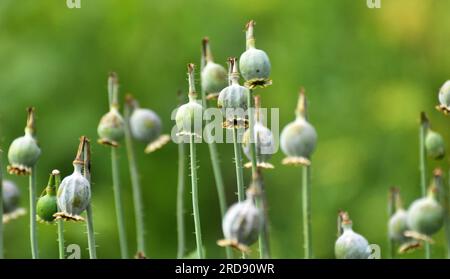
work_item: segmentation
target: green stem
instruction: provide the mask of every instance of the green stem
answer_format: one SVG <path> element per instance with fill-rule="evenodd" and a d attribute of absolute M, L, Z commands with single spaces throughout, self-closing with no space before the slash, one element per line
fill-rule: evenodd
<path fill-rule="evenodd" d="M 178 241 L 177 258 L 180 259 L 184 257 L 185 249 L 185 232 L 184 209 L 184 203 L 185 181 L 185 145 L 182 141 L 178 145 L 178 176 L 177 199 L 177 225 Z"/>
<path fill-rule="evenodd" d="M 304 248 L 304 259 L 312 259 L 312 239 L 311 216 L 311 176 L 310 172 L 311 172 L 310 166 L 303 166 L 302 183 L 302 200 L 303 222 Z"/>
<path fill-rule="evenodd" d="M 140 181 L 139 180 L 139 176 L 132 139 L 129 124 L 130 110 L 127 104 L 125 111 L 125 137 L 128 160 L 129 164 L 129 168 L 131 179 L 133 196 L 134 208 L 136 220 L 136 231 L 138 254 L 139 252 L 146 256 L 145 249 L 145 233 L 144 214 Z"/>
<path fill-rule="evenodd" d="M 233 139 L 235 158 L 235 166 L 237 183 L 238 197 L 239 202 L 241 202 L 245 200 L 245 193 L 243 175 L 242 157 L 240 145 L 239 146 L 237 134 L 238 132 L 236 127 L 233 127 Z"/>
<path fill-rule="evenodd" d="M 33 259 L 37 259 L 39 258 L 38 251 L 37 234 L 36 225 L 36 166 L 33 166 L 31 172 L 29 179 L 29 192 L 30 214 L 30 233 L 31 249 L 32 257 Z"/>
<path fill-rule="evenodd" d="M 88 245 L 89 255 L 90 259 L 97 259 L 96 250 L 95 234 L 92 207 L 92 198 L 91 201 L 86 209 L 87 229 L 88 241 Z M 85 140 L 84 159 L 84 175 L 87 180 L 91 183 L 91 163 L 90 144 L 88 139 L 83 139 Z"/>
<path fill-rule="evenodd" d="M 396 194 L 394 189 L 391 189 L 389 194 L 387 211 L 388 215 L 388 222 L 394 213 L 395 209 L 395 197 L 394 195 Z M 395 243 L 393 239 L 389 236 L 389 231 L 387 235 L 388 241 L 388 248 L 389 257 L 390 259 L 394 259 L 395 255 Z"/>
<path fill-rule="evenodd" d="M 424 198 L 426 195 L 427 182 L 426 173 L 426 155 L 425 140 L 426 134 L 428 127 L 428 120 L 425 115 L 425 113 L 421 113 L 421 123 L 419 133 L 419 141 L 420 163 L 419 167 L 420 173 L 420 178 L 421 194 Z M 431 247 L 429 243 L 425 241 L 425 258 L 430 260 L 431 256 Z"/>
<path fill-rule="evenodd" d="M 213 171 L 216 187 L 218 197 L 221 216 L 223 218 L 225 215 L 227 210 L 227 206 L 225 189 L 221 170 L 220 165 L 219 157 L 215 141 L 209 140 L 208 145 L 211 163 Z M 205 110 L 209 107 L 206 99 L 206 93 L 202 86 L 201 90 L 202 104 Z M 226 247 L 225 250 L 227 259 L 230 259 L 234 256 L 230 247 Z M 202 55 L 201 68 L 201 72 L 206 64 L 206 52 Z M 207 121 L 206 125 L 207 124 L 211 121 Z"/>
<path fill-rule="evenodd" d="M 124 215 L 122 205 L 122 194 L 121 194 L 119 160 L 117 151 L 115 147 L 111 147 L 112 174 L 113 180 L 113 186 L 116 214 L 119 236 L 121 258 L 124 259 L 128 258 L 128 252 L 126 232 L 125 226 Z"/>
<path fill-rule="evenodd" d="M 267 200 L 265 195 L 265 191 L 262 186 L 264 184 L 262 182 L 257 184 L 260 185 L 260 193 L 256 200 L 256 204 L 259 209 L 263 211 L 264 215 L 263 222 L 263 229 L 259 238 L 260 256 L 261 259 L 268 259 L 271 257 L 270 252 L 269 235 L 268 222 L 267 207 L 268 209 Z M 252 177 L 255 178 L 260 176 L 257 165 L 256 147 L 254 131 L 254 123 L 253 100 L 252 98 L 253 94 L 253 90 L 249 89 L 249 93 L 247 97 L 248 116 L 249 122 L 250 144 L 250 152 L 252 171 Z"/>
<path fill-rule="evenodd" d="M 65 259 L 65 255 L 64 238 L 64 224 L 62 219 L 58 219 L 60 220 L 57 220 L 57 227 L 58 239 L 58 243 L 59 259 Z M 57 172 L 53 172 L 55 173 L 51 174 L 55 176 L 55 185 L 56 191 L 58 191 L 60 184 L 60 176 L 59 171 Z"/>
<path fill-rule="evenodd" d="M 447 259 L 450 259 L 450 171 L 449 174 L 449 179 L 448 184 L 442 183 L 442 187 L 441 188 L 443 191 L 443 207 L 445 211 L 444 210 L 445 231 L 447 246 Z"/>
<path fill-rule="evenodd" d="M 2 161 L 2 157 L 1 159 L 2 153 L 0 149 L 0 259 L 3 259 L 4 257 L 3 244 L 4 246 L 3 237 L 3 176 Z"/>
<path fill-rule="evenodd" d="M 203 259 L 204 257 L 202 240 L 201 229 L 200 216 L 198 202 L 198 196 L 197 173 L 196 151 L 195 142 L 195 135 L 190 135 L 190 156 L 191 172 L 192 196 L 193 210 L 195 230 L 198 259 Z"/>

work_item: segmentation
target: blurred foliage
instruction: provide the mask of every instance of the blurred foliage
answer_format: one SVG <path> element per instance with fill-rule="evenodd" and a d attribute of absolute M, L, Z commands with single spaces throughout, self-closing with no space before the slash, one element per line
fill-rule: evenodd
<path fill-rule="evenodd" d="M 382 9 L 368 9 L 365 0 L 225 1 L 81 0 L 82 9 L 68 9 L 64 0 L 1 0 L 0 6 L 0 145 L 5 151 L 13 139 L 22 134 L 26 116 L 25 106 L 36 106 L 38 136 L 43 152 L 38 167 L 39 188 L 44 188 L 49 171 L 58 167 L 64 176 L 70 174 L 79 136 L 86 135 L 95 142 L 98 120 L 107 110 L 106 78 L 109 71 L 118 71 L 122 94 L 132 92 L 144 106 L 154 109 L 163 119 L 167 133 L 173 124 L 169 116 L 177 103 L 176 91 L 187 88 L 185 64 L 200 61 L 200 39 L 209 35 L 216 61 L 224 63 L 229 56 L 239 56 L 245 48 L 244 23 L 255 18 L 257 46 L 269 53 L 273 70 L 273 86 L 261 91 L 263 106 L 280 108 L 281 127 L 291 121 L 299 87 L 305 86 L 310 102 L 310 120 L 318 129 L 319 143 L 313 161 L 313 237 L 315 258 L 332 258 L 336 231 L 336 216 L 338 209 L 348 210 L 354 222 L 354 228 L 372 243 L 379 244 L 386 256 L 387 191 L 390 186 L 399 185 L 407 205 L 419 196 L 418 147 L 418 117 L 421 110 L 428 112 L 434 128 L 450 141 L 449 120 L 435 110 L 438 89 L 449 76 L 450 54 L 448 50 L 450 1 L 434 0 L 382 0 Z M 147 234 L 147 249 L 149 258 L 173 258 L 176 254 L 176 222 L 175 218 L 177 147 L 172 143 L 152 155 L 143 155 L 143 145 L 136 144 L 142 178 Z M 297 258 L 302 256 L 300 169 L 280 165 L 281 151 L 271 160 L 277 169 L 265 173 L 271 228 L 271 244 L 275 258 Z M 108 148 L 93 144 L 93 206 L 99 258 L 119 258 Z M 200 207 L 207 257 L 224 257 L 224 251 L 214 243 L 221 237 L 220 214 L 207 146 L 203 144 L 199 149 Z M 27 217 L 6 225 L 6 258 L 30 258 Z M 131 189 L 125 153 L 121 150 L 123 191 L 131 256 L 135 246 Z M 219 147 L 229 203 L 236 200 L 232 146 L 224 144 Z M 44 258 L 57 257 L 56 226 L 39 224 L 39 250 Z M 82 245 L 83 257 L 87 257 L 85 225 L 67 224 L 65 241 Z M 189 251 L 195 248 L 189 191 L 186 197 L 187 238 Z M 433 257 L 443 257 L 445 249 L 443 233 L 439 232 L 433 247 Z M 6 176 L 20 184 L 23 196 L 22 205 L 27 206 L 27 178 Z M 435 165 L 448 169 L 448 158 L 441 162 L 429 164 L 429 174 Z M 418 251 L 405 257 L 423 257 L 423 251 Z"/>

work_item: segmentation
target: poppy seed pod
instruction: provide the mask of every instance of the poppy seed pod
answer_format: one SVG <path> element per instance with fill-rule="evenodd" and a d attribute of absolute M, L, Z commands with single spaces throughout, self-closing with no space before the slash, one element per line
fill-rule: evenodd
<path fill-rule="evenodd" d="M 229 208 L 223 219 L 222 226 L 223 232 L 225 237 L 225 241 L 219 241 L 219 245 L 226 246 L 231 246 L 243 251 L 248 251 L 248 247 L 258 239 L 262 224 L 262 213 L 255 205 L 252 197 L 248 197 L 245 201 L 236 203 Z"/>
<path fill-rule="evenodd" d="M 201 133 L 200 131 L 202 124 L 203 108 L 201 104 L 196 100 L 196 96 L 194 76 L 194 64 L 188 64 L 189 93 L 189 102 L 180 106 L 177 110 L 175 118 L 176 124 L 178 131 L 178 135 L 184 135 L 189 136 L 194 135 L 201 138 Z"/>
<path fill-rule="evenodd" d="M 56 187 L 53 174 L 51 174 L 49 180 L 48 184 L 44 191 L 43 195 L 38 199 L 36 206 L 37 214 L 41 221 L 47 222 L 51 222 L 55 219 L 54 215 L 58 212 L 57 200 L 56 195 Z"/>
<path fill-rule="evenodd" d="M 224 88 L 228 85 L 228 74 L 225 68 L 221 65 L 214 63 L 212 55 L 209 44 L 208 38 L 204 38 L 202 41 L 202 56 L 204 65 L 201 74 L 201 82 L 202 88 L 206 94 L 216 94 L 220 92 Z"/>
<path fill-rule="evenodd" d="M 2 223 L 6 223 L 13 219 L 15 219 L 25 214 L 25 210 L 19 206 L 20 202 L 20 192 L 16 184 L 11 181 L 7 180 L 2 180 L 2 184 L 3 214 L 3 218 Z"/>
<path fill-rule="evenodd" d="M 404 234 L 409 228 L 408 229 L 407 218 L 407 212 L 402 208 L 400 208 L 396 210 L 396 211 L 390 218 L 389 220 L 388 227 L 389 238 L 399 243 L 403 243 L 409 239 Z"/>
<path fill-rule="evenodd" d="M 442 159 L 445 155 L 445 143 L 443 137 L 438 133 L 429 129 L 428 130 L 425 139 L 425 146 L 427 154 L 434 159 L 438 160 Z"/>
<path fill-rule="evenodd" d="M 149 109 L 139 108 L 133 109 L 130 119 L 130 128 L 133 138 L 140 141 L 147 143 L 152 142 L 160 136 L 162 128 L 162 124 L 161 120 L 157 114 L 153 111 Z"/>
<path fill-rule="evenodd" d="M 305 102 L 305 97 L 302 91 L 299 98 L 299 104 L 297 110 L 297 115 L 296 120 L 285 126 L 280 135 L 280 147 L 287 157 L 284 161 L 285 164 L 294 164 L 296 163 L 308 165 L 311 156 L 315 149 L 317 140 L 317 134 L 315 129 L 305 118 L 305 111 L 306 107 Z"/>
<path fill-rule="evenodd" d="M 222 111 L 227 123 L 231 125 L 224 125 L 228 128 L 233 128 L 235 121 L 240 122 L 246 123 L 246 118 L 245 112 L 247 109 L 247 102 L 248 94 L 250 94 L 249 90 L 246 87 L 239 85 L 239 74 L 237 68 L 237 63 L 236 58 L 230 58 L 229 61 L 230 62 L 231 74 L 230 81 L 231 79 L 231 84 L 223 89 L 220 93 L 218 99 L 218 107 L 222 109 Z"/>
<path fill-rule="evenodd" d="M 258 166 L 265 168 L 273 168 L 273 166 L 267 162 L 275 151 L 275 147 L 274 138 L 272 132 L 259 121 L 255 123 L 253 130 L 254 132 L 255 146 L 257 161 Z M 243 140 L 242 144 L 243 150 L 248 159 L 251 160 L 250 145 L 250 129 L 247 129 L 243 136 Z"/>
<path fill-rule="evenodd" d="M 348 213 L 340 213 L 343 215 L 342 220 L 341 226 L 343 231 L 337 240 L 335 244 L 335 255 L 337 259 L 368 259 L 370 255 L 370 249 L 368 241 L 361 235 L 357 233 L 352 230 L 352 222 L 348 217 Z"/>
<path fill-rule="evenodd" d="M 436 199 L 436 187 L 432 186 L 429 190 L 428 195 L 413 202 L 410 206 L 408 210 L 407 221 L 409 227 L 414 231 L 425 235 L 430 236 L 437 232 L 443 226 L 444 218 L 444 211 L 442 207 Z"/>
<path fill-rule="evenodd" d="M 82 165 L 74 161 L 74 171 L 72 175 L 65 177 L 62 181 L 58 190 L 57 197 L 57 202 L 60 212 L 56 213 L 55 217 L 69 220 L 80 221 L 84 221 L 84 218 L 79 215 L 86 209 L 90 202 L 91 195 L 90 188 L 90 182 L 81 174 Z"/>
<path fill-rule="evenodd" d="M 31 169 L 36 163 L 41 153 L 41 151 L 34 136 L 35 131 L 34 126 L 34 109 L 29 107 L 28 114 L 27 125 L 25 129 L 25 135 L 14 140 L 11 144 L 8 151 L 8 159 L 10 164 L 8 168 L 9 173 L 13 174 L 22 175 L 26 175 L 31 173 Z"/>
<path fill-rule="evenodd" d="M 98 126 L 97 131 L 100 138 L 99 141 L 100 143 L 109 145 L 114 146 L 118 146 L 118 142 L 122 140 L 124 136 L 124 121 L 116 107 L 112 107 L 110 111 L 102 117 Z"/>
<path fill-rule="evenodd" d="M 265 86 L 270 84 L 269 75 L 270 77 L 271 66 L 269 58 L 267 54 L 262 50 L 255 48 L 254 29 L 254 22 L 253 20 L 246 24 L 246 30 L 247 50 L 241 55 L 239 60 L 241 73 L 244 78 L 250 86 L 254 86 L 258 85 Z"/>
<path fill-rule="evenodd" d="M 448 114 L 450 111 L 450 80 L 447 80 L 441 88 L 438 96 L 440 104 L 437 108 L 446 114 Z"/>

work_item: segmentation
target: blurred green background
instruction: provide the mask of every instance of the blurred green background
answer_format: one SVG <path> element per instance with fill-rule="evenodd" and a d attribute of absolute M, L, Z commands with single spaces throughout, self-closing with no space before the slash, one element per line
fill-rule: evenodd
<path fill-rule="evenodd" d="M 170 113 L 176 105 L 176 91 L 187 88 L 186 63 L 200 61 L 200 38 L 209 35 L 215 60 L 224 64 L 228 56 L 239 56 L 245 48 L 244 24 L 250 19 L 255 19 L 257 46 L 269 54 L 272 64 L 273 87 L 260 91 L 264 107 L 280 108 L 280 127 L 293 120 L 298 88 L 305 85 L 310 102 L 310 119 L 319 133 L 318 148 L 313 159 L 313 240 L 315 258 L 332 258 L 336 231 L 336 214 L 339 209 L 349 210 L 355 229 L 373 243 L 381 245 L 383 257 L 387 252 L 386 229 L 386 205 L 388 188 L 393 185 L 400 186 L 406 205 L 419 196 L 418 147 L 418 120 L 421 109 L 428 113 L 434 128 L 450 140 L 449 120 L 434 109 L 439 88 L 449 77 L 450 0 L 382 0 L 382 9 L 368 9 L 365 0 L 315 0 L 281 1 L 241 0 L 211 1 L 81 0 L 82 9 L 68 9 L 64 0 L 1 0 L 0 8 L 0 147 L 6 151 L 12 140 L 23 133 L 26 116 L 25 108 L 31 105 L 37 108 L 38 138 L 43 152 L 38 167 L 38 193 L 43 188 L 52 169 L 59 168 L 64 176 L 70 174 L 79 136 L 86 135 L 93 140 L 93 206 L 99 258 L 118 258 L 119 252 L 111 179 L 109 149 L 95 143 L 98 120 L 107 110 L 106 80 L 109 70 L 118 71 L 122 93 L 132 92 L 144 106 L 154 109 L 163 119 L 167 134 L 171 129 Z M 136 144 L 144 196 L 148 258 L 173 258 L 176 254 L 176 224 L 177 146 L 172 143 L 150 155 L 143 155 L 143 145 Z M 270 219 L 273 256 L 277 258 L 302 258 L 300 169 L 280 165 L 283 155 L 280 150 L 271 160 L 277 169 L 265 172 Z M 208 258 L 224 257 L 224 251 L 214 243 L 221 237 L 220 214 L 207 146 L 198 146 L 200 206 L 203 234 Z M 28 217 L 23 217 L 5 225 L 6 258 L 29 258 Z M 135 253 L 135 235 L 130 181 L 125 151 L 121 149 L 122 180 L 130 255 Z M 219 146 L 229 205 L 235 201 L 235 178 L 231 143 Z M 57 258 L 56 225 L 38 224 L 40 257 Z M 66 242 L 81 245 L 84 259 L 88 257 L 85 224 L 66 225 Z M 191 214 L 190 183 L 187 179 L 186 210 L 188 251 L 195 247 Z M 444 237 L 441 230 L 433 247 L 433 257 L 440 258 L 445 254 Z M 27 178 L 6 176 L 21 186 L 23 207 L 27 207 Z M 429 174 L 435 165 L 448 169 L 448 158 L 438 163 L 429 162 Z M 403 257 L 423 257 L 423 250 Z"/>

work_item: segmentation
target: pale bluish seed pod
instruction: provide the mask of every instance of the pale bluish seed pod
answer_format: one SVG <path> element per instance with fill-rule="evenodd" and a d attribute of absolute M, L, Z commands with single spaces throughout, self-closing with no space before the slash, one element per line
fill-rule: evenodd
<path fill-rule="evenodd" d="M 447 80 L 441 88 L 438 96 L 439 100 L 441 106 L 447 109 L 447 111 L 450 110 L 450 80 Z"/>
<path fill-rule="evenodd" d="M 139 108 L 133 109 L 130 119 L 130 128 L 133 138 L 142 142 L 147 143 L 151 142 L 155 140 L 160 136 L 162 128 L 162 124 L 161 120 L 157 114 L 153 111 L 149 109 Z"/>
<path fill-rule="evenodd" d="M 235 83 L 223 89 L 220 93 L 218 99 L 218 107 L 222 109 L 224 116 L 227 109 L 242 109 L 243 111 L 247 110 L 247 94 L 249 94 L 249 90 L 247 88 L 236 83 Z"/>
<path fill-rule="evenodd" d="M 8 180 L 3 180 L 3 196 L 2 194 L 3 202 L 3 206 L 4 214 L 12 213 L 13 212 L 19 208 L 20 196 L 20 192 L 17 186 L 12 181 Z"/>
<path fill-rule="evenodd" d="M 114 143 L 116 144 L 122 140 L 124 136 L 124 121 L 122 117 L 116 108 L 112 108 L 109 112 L 102 117 L 98 126 L 97 131 L 99 136 L 102 141 Z"/>
<path fill-rule="evenodd" d="M 419 199 L 413 202 L 410 206 L 408 210 L 407 221 L 408 225 L 413 231 L 430 236 L 439 231 L 443 225 L 444 219 L 444 212 L 442 207 L 435 199 L 431 193 L 427 196 Z"/>
<path fill-rule="evenodd" d="M 401 208 L 397 210 L 396 211 L 391 217 L 388 224 L 388 231 L 390 239 L 391 239 L 399 243 L 403 243 L 407 241 L 409 239 L 404 234 L 409 228 L 407 222 L 407 212 L 403 209 Z"/>
<path fill-rule="evenodd" d="M 262 226 L 262 215 L 260 210 L 253 203 L 252 199 L 249 198 L 244 201 L 237 203 L 230 207 L 224 217 L 222 224 L 223 232 L 226 239 L 237 245 L 249 246 L 257 240 Z"/>
<path fill-rule="evenodd" d="M 203 90 L 208 94 L 213 93 L 217 93 L 219 92 L 228 85 L 228 74 L 226 70 L 222 65 L 212 62 L 207 62 L 201 73 L 201 82 Z"/>
<path fill-rule="evenodd" d="M 72 175 L 65 177 L 62 181 L 58 190 L 57 197 L 57 203 L 60 211 L 59 215 L 64 218 L 79 220 L 84 220 L 80 215 L 87 207 L 89 205 L 91 197 L 90 184 L 88 180 L 82 175 L 81 170 L 82 166 L 74 163 L 74 171 Z"/>
<path fill-rule="evenodd" d="M 181 105 L 178 109 L 175 117 L 177 128 L 180 134 L 189 135 L 194 134 L 198 134 L 198 131 L 195 130 L 202 127 L 202 115 L 203 109 L 199 102 L 192 98 L 187 104 Z M 194 124 L 197 123 L 197 126 Z"/>
<path fill-rule="evenodd" d="M 272 155 L 275 151 L 275 145 L 274 138 L 272 132 L 259 121 L 256 121 L 253 129 L 255 137 L 255 145 L 257 161 L 258 164 L 265 163 L 270 159 Z M 250 129 L 247 129 L 243 136 L 243 142 L 242 144 L 243 150 L 248 159 L 251 160 L 250 147 L 249 141 L 250 139 Z"/>
<path fill-rule="evenodd" d="M 8 223 L 10 220 L 15 219 L 26 214 L 26 210 L 20 207 L 20 193 L 19 189 L 15 183 L 9 180 L 3 180 L 3 190 L 2 194 L 3 204 L 3 220 L 0 220 L 4 223 Z"/>
<path fill-rule="evenodd" d="M 443 137 L 438 133 L 429 129 L 428 130 L 425 139 L 425 146 L 427 154 L 434 159 L 438 160 L 442 159 L 445 155 L 445 143 Z"/>
<path fill-rule="evenodd" d="M 13 167 L 31 169 L 36 163 L 41 153 L 41 151 L 35 139 L 31 134 L 27 133 L 25 135 L 14 140 L 11 144 L 9 148 L 8 155 L 9 164 Z"/>
<path fill-rule="evenodd" d="M 239 63 L 240 65 L 240 71 L 245 80 L 249 81 L 250 80 L 264 80 L 269 79 L 271 70 L 271 66 L 268 55 L 262 50 L 254 48 L 250 48 L 244 52 L 240 57 Z"/>
<path fill-rule="evenodd" d="M 343 231 L 342 235 L 338 238 L 335 244 L 335 255 L 337 259 L 368 259 L 370 255 L 370 249 L 368 241 L 361 235 L 353 231 L 351 223 L 349 224 L 342 225 Z"/>
<path fill-rule="evenodd" d="M 297 119 L 285 126 L 285 127 L 282 131 L 280 138 L 280 146 L 282 150 L 287 156 L 292 157 L 300 157 L 304 158 L 309 159 L 315 149 L 317 140 L 317 134 L 315 128 L 302 117 L 297 117 Z"/>

